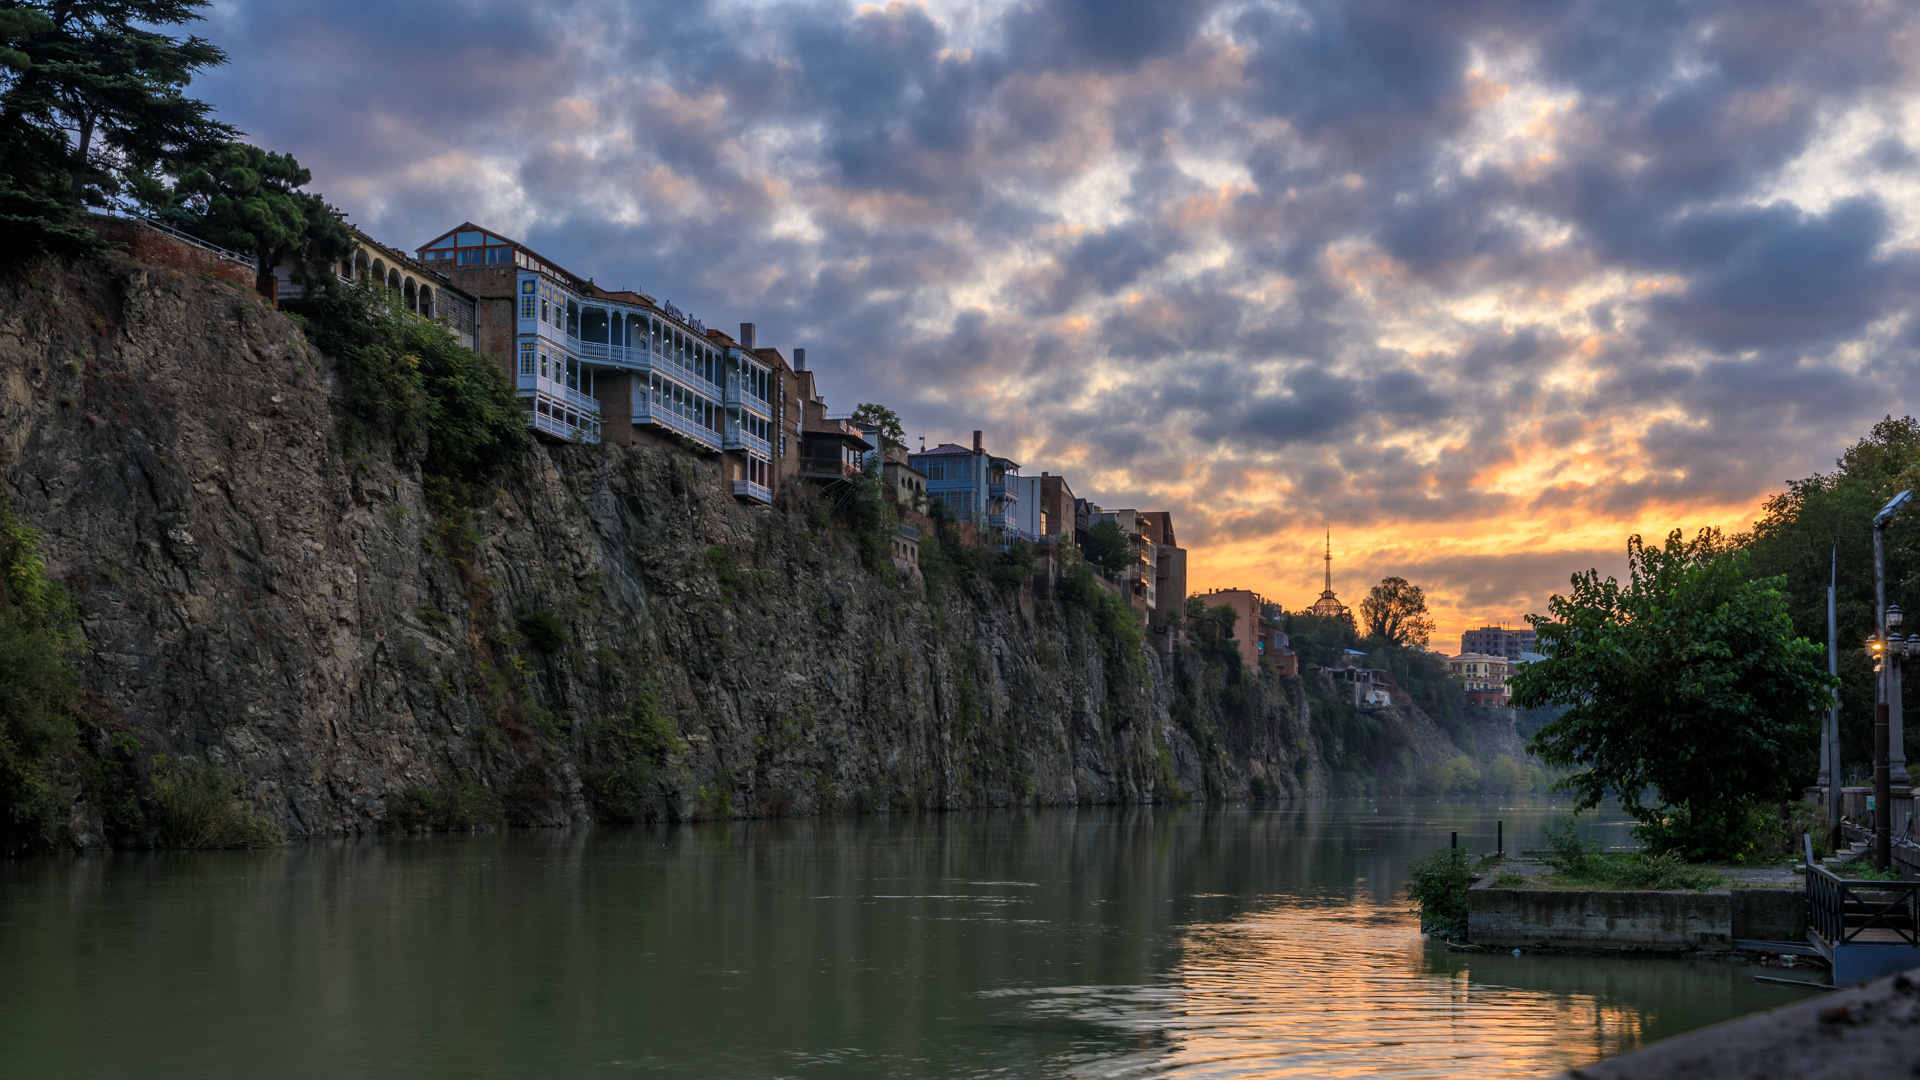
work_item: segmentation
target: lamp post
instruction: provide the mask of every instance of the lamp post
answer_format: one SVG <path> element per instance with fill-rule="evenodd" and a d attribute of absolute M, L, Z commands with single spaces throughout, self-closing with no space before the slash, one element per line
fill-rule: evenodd
<path fill-rule="evenodd" d="M 1898 655 L 1906 650 L 1904 638 L 1896 645 L 1888 633 L 1903 620 L 1898 607 L 1888 608 L 1885 595 L 1884 532 L 1892 520 L 1912 498 L 1912 489 L 1906 489 L 1895 495 L 1873 519 L 1873 533 L 1876 637 L 1873 648 L 1878 661 L 1874 733 L 1874 860 L 1876 869 L 1885 871 L 1891 862 L 1891 774 L 1889 749 L 1894 715 L 1898 709 Z"/>
<path fill-rule="evenodd" d="M 1823 733 L 1821 761 L 1822 765 L 1822 781 L 1826 786 L 1828 806 L 1829 846 L 1835 853 L 1842 849 L 1842 787 L 1844 778 L 1840 752 L 1839 727 L 1840 700 L 1838 678 L 1836 600 L 1838 536 L 1833 539 L 1829 589 L 1827 593 L 1828 648 L 1829 672 L 1836 682 L 1831 690 L 1832 699 Z"/>

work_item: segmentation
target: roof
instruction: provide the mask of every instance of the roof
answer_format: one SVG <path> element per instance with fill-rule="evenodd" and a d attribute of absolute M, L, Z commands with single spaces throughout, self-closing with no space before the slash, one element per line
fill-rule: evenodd
<path fill-rule="evenodd" d="M 431 278 L 439 288 L 456 293 L 470 300 L 475 299 L 472 295 L 452 283 L 450 277 L 430 263 L 407 254 L 405 250 L 382 242 L 372 237 L 357 226 L 349 224 L 348 229 L 359 242 L 377 249 L 418 275 Z"/>
<path fill-rule="evenodd" d="M 558 263 L 535 251 L 526 245 L 497 231 L 484 228 L 470 221 L 465 221 L 461 225 L 437 235 L 419 247 L 416 252 L 429 248 L 450 236 L 460 232 L 479 232 L 519 251 L 542 264 L 544 268 L 569 279 L 577 288 L 591 288 L 589 280 L 563 268 Z"/>
<path fill-rule="evenodd" d="M 913 457 L 949 455 L 971 455 L 976 452 L 970 448 L 951 443 L 943 443 L 930 450 L 921 450 L 909 456 Z"/>

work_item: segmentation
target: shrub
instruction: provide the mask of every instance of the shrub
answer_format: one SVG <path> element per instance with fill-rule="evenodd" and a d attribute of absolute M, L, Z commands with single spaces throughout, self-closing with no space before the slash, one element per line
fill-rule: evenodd
<path fill-rule="evenodd" d="M 38 551 L 38 535 L 0 501 L 0 853 L 51 850 L 58 841 L 72 800 L 69 785 L 60 778 L 59 762 L 77 748 L 78 683 L 66 654 L 81 644 L 66 591 L 47 578 Z"/>
<path fill-rule="evenodd" d="M 608 822 L 632 822 L 644 815 L 646 801 L 669 763 L 684 752 L 687 746 L 658 704 L 656 687 L 646 687 L 626 715 L 605 719 L 592 726 L 588 733 L 587 765 L 583 770 L 583 793 L 596 819 Z"/>
<path fill-rule="evenodd" d="M 1004 591 L 1011 592 L 1015 591 L 1032 576 L 1035 560 L 1031 546 L 1025 540 L 1015 540 L 1007 549 L 996 557 L 992 573 L 992 579 L 995 585 Z"/>
<path fill-rule="evenodd" d="M 530 646 L 540 652 L 550 654 L 564 647 L 568 640 L 568 629 L 559 616 L 549 608 L 542 608 L 522 614 L 517 621 L 518 627 Z"/>
<path fill-rule="evenodd" d="M 150 791 L 164 838 L 169 846 L 185 848 L 226 848 L 268 846 L 285 841 L 281 827 L 245 804 L 239 780 L 214 764 L 171 760 L 161 756 L 155 760 L 155 772 Z"/>
<path fill-rule="evenodd" d="M 1578 835 L 1574 817 L 1568 816 L 1548 824 L 1545 829 L 1544 838 L 1547 847 L 1541 859 L 1557 872 L 1573 876 L 1582 876 L 1588 873 L 1601 851 L 1597 841 L 1583 841 Z"/>
<path fill-rule="evenodd" d="M 506 817 L 499 797 L 467 773 L 456 769 L 437 791 L 418 785 L 408 785 L 388 807 L 384 823 L 388 828 L 404 830 L 414 828 L 450 830 L 470 830 L 501 825 Z"/>
<path fill-rule="evenodd" d="M 423 468 L 429 474 L 475 483 L 499 475 L 513 466 L 530 443 L 525 414 L 508 377 L 494 361 L 458 344 L 447 329 L 407 311 L 396 293 L 367 277 L 323 294 L 315 344 L 342 363 L 347 412 L 354 424 L 389 432 L 403 447 L 424 438 L 426 446 Z"/>
<path fill-rule="evenodd" d="M 1449 848 L 1412 863 L 1406 892 L 1419 908 L 1422 931 L 1450 938 L 1464 935 L 1467 930 L 1467 892 L 1472 882 L 1474 859 L 1463 848 Z"/>

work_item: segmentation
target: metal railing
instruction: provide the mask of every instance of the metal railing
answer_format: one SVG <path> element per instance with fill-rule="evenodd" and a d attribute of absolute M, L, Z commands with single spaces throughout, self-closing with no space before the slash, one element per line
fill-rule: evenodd
<path fill-rule="evenodd" d="M 733 494 L 737 496 L 745 496 L 763 502 L 771 502 L 772 495 L 769 487 L 747 480 L 734 480 L 733 485 Z"/>
<path fill-rule="evenodd" d="M 530 426 L 561 438 L 586 443 L 599 443 L 599 434 L 597 426 L 588 426 L 568 424 L 563 418 L 553 417 L 532 410 L 528 415 Z"/>
<path fill-rule="evenodd" d="M 859 476 L 859 468 L 849 463 L 836 459 L 802 458 L 800 462 L 800 472 L 804 475 L 826 475 L 852 478 Z"/>
<path fill-rule="evenodd" d="M 1920 881 L 1878 881 L 1845 879 L 1809 860 L 1806 869 L 1808 927 L 1832 945 L 1873 944 L 1920 946 Z"/>
<path fill-rule="evenodd" d="M 765 456 L 770 457 L 772 452 L 770 442 L 744 430 L 744 425 L 735 421 L 726 421 L 724 435 L 726 449 L 744 449 L 756 451 Z"/>
<path fill-rule="evenodd" d="M 114 214 L 136 221 L 217 256 L 236 262 L 258 271 L 257 259 L 248 255 L 220 247 L 152 218 L 138 215 L 126 215 Z"/>
<path fill-rule="evenodd" d="M 717 450 L 721 448 L 721 435 L 681 415 L 667 407 L 655 408 L 645 399 L 634 402 L 632 422 L 636 424 L 651 424 L 669 429 L 693 440 L 710 449 Z"/>

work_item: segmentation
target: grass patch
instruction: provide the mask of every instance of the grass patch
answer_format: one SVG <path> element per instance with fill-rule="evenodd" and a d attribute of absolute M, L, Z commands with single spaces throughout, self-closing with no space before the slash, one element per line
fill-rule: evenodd
<path fill-rule="evenodd" d="M 408 785 L 389 806 L 385 821 L 388 828 L 404 831 L 414 829 L 461 831 L 500 826 L 505 823 L 506 816 L 499 797 L 466 772 L 458 770 L 437 790 L 418 785 Z"/>
<path fill-rule="evenodd" d="M 157 757 L 149 796 L 157 812 L 158 821 L 168 846 L 195 849 L 261 847 L 285 842 L 283 828 L 246 804 L 239 779 L 214 764 L 174 760 Z"/>
<path fill-rule="evenodd" d="M 1707 868 L 1688 864 L 1671 854 L 1656 854 L 1647 852 L 1603 853 L 1596 841 L 1582 841 L 1577 834 L 1572 817 L 1548 825 L 1545 836 L 1547 847 L 1540 858 L 1555 871 L 1542 884 L 1567 887 L 1640 890 L 1683 890 L 1704 891 L 1724 884 L 1722 876 Z"/>

